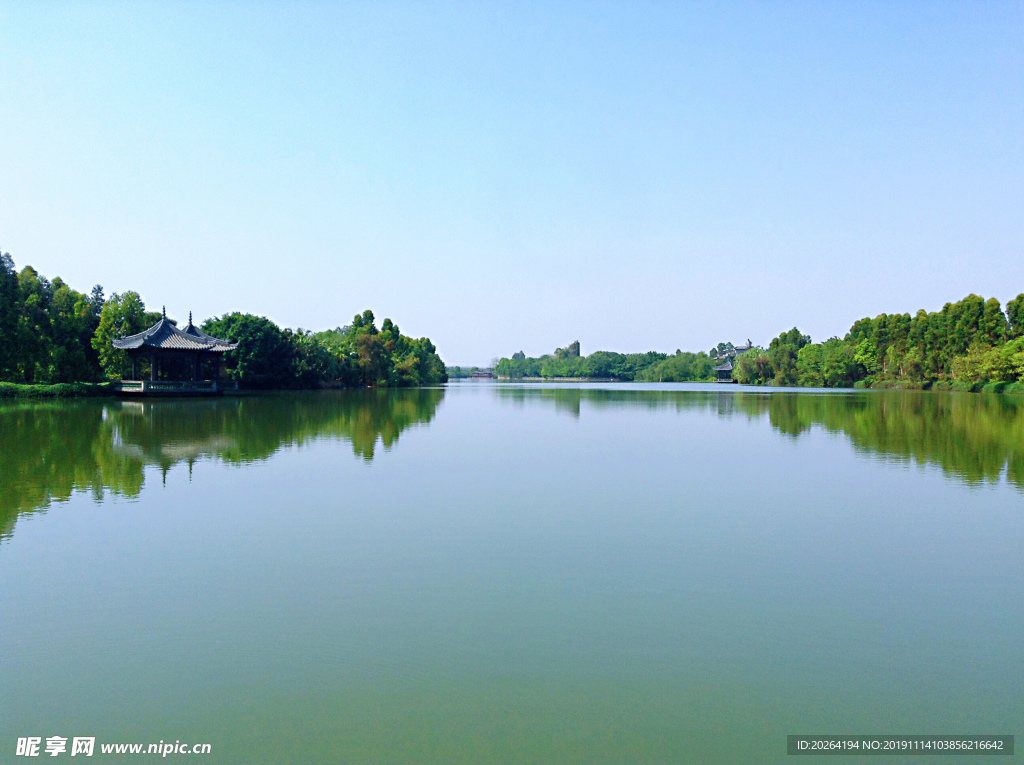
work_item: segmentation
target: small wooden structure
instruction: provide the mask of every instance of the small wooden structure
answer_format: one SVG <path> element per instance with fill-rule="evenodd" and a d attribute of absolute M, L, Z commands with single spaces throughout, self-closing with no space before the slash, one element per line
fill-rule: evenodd
<path fill-rule="evenodd" d="M 712 367 L 716 375 L 716 382 L 730 383 L 733 382 L 732 375 L 733 367 L 731 359 L 718 366 Z"/>
<path fill-rule="evenodd" d="M 227 388 L 237 388 L 237 383 L 224 384 L 219 377 L 223 353 L 235 349 L 237 344 L 208 335 L 194 326 L 190 312 L 188 325 L 183 331 L 168 321 L 165 310 L 159 322 L 141 333 L 113 340 L 113 347 L 128 352 L 132 364 L 131 379 L 122 380 L 118 388 L 118 394 L 130 396 L 173 395 L 219 395 Z M 143 368 L 148 365 L 148 375 L 143 375 Z"/>

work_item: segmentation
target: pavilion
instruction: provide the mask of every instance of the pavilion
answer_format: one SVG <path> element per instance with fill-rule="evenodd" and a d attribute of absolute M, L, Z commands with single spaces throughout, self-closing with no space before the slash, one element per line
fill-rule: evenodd
<path fill-rule="evenodd" d="M 716 375 L 715 382 L 720 382 L 729 383 L 733 382 L 732 375 L 733 365 L 731 359 L 722 364 L 712 368 Z"/>
<path fill-rule="evenodd" d="M 193 325 L 190 311 L 188 325 L 182 331 L 169 321 L 164 310 L 161 318 L 155 325 L 140 333 L 113 340 L 113 347 L 127 352 L 131 361 L 131 379 L 121 381 L 119 392 L 123 395 L 218 395 L 227 387 L 235 388 L 236 384 L 224 385 L 219 378 L 223 353 L 237 348 L 237 344 L 208 335 Z M 144 379 L 144 366 L 148 372 L 148 379 Z"/>

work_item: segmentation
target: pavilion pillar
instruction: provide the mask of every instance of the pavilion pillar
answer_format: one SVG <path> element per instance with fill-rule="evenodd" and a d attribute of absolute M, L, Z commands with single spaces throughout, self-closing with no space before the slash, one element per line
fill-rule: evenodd
<path fill-rule="evenodd" d="M 137 358 L 137 354 L 133 353 L 131 355 L 131 362 L 132 366 L 131 371 L 131 379 L 134 380 L 138 379 L 136 373 L 137 364 L 136 363 Z"/>
<path fill-rule="evenodd" d="M 198 352 L 193 352 L 193 382 L 199 381 L 199 365 L 200 365 Z"/>
<path fill-rule="evenodd" d="M 150 380 L 155 382 L 156 378 L 156 357 L 154 352 L 150 352 Z"/>

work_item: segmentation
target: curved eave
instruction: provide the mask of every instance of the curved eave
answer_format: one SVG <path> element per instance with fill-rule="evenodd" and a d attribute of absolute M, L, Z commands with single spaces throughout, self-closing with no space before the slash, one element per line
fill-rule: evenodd
<path fill-rule="evenodd" d="M 122 350 L 136 350 L 144 347 L 156 350 L 167 350 L 224 352 L 236 349 L 237 344 L 202 333 L 190 324 L 188 328 L 196 333 L 181 331 L 163 317 L 157 324 L 142 332 L 126 337 L 112 340 L 113 347 Z"/>
<path fill-rule="evenodd" d="M 206 351 L 213 352 L 226 352 L 237 349 L 237 344 L 222 344 L 188 343 L 165 341 L 161 343 L 147 343 L 136 341 L 128 343 L 120 343 L 115 340 L 112 345 L 119 350 L 135 350 L 146 348 L 157 350 Z"/>

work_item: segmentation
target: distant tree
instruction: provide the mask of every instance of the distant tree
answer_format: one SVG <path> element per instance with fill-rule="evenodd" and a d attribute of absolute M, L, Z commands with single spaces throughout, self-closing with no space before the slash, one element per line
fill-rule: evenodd
<path fill-rule="evenodd" d="M 555 352 L 555 358 L 561 359 L 580 358 L 580 353 L 581 349 L 580 342 L 577 340 L 563 348 L 558 348 Z"/>
<path fill-rule="evenodd" d="M 1012 300 L 1007 303 L 1006 312 L 1009 328 L 1009 336 L 1013 338 L 1024 336 L 1024 292 Z"/>
<path fill-rule="evenodd" d="M 720 342 L 713 350 L 711 354 L 710 354 L 712 358 L 719 359 L 734 356 L 735 354 L 734 345 L 730 342 Z"/>
<path fill-rule="evenodd" d="M 677 350 L 675 354 L 642 368 L 635 372 L 634 379 L 638 381 L 653 382 L 670 382 L 703 381 L 712 379 L 714 362 L 709 355 L 703 352 L 695 353 L 684 352 Z M 594 353 L 590 358 L 598 354 Z"/>

